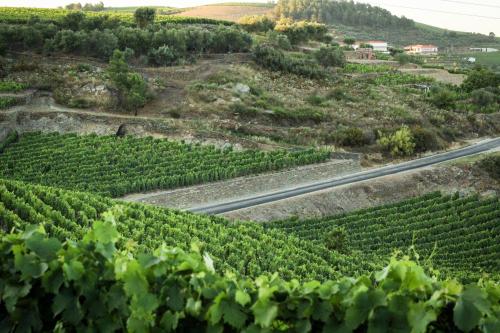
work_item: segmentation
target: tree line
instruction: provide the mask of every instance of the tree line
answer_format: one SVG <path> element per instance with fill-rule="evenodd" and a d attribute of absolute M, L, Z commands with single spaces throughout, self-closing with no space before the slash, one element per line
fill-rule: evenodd
<path fill-rule="evenodd" d="M 291 18 L 297 20 L 310 20 L 330 24 L 341 24 L 354 26 L 410 28 L 415 26 L 415 22 L 405 17 L 399 17 L 392 15 L 389 11 L 379 7 L 367 4 L 350 1 L 316 0 L 279 0 L 275 8 L 275 13 L 277 17 L 282 17 Z"/>

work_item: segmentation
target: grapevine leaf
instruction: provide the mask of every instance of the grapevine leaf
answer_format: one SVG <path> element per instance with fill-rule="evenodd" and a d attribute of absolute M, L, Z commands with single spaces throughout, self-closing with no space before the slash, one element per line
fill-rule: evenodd
<path fill-rule="evenodd" d="M 200 300 L 196 300 L 193 298 L 189 298 L 186 303 L 186 312 L 194 316 L 198 316 L 199 315 L 201 310 L 202 304 Z"/>
<path fill-rule="evenodd" d="M 255 317 L 255 323 L 260 325 L 265 328 L 270 326 L 273 321 L 277 316 L 278 312 L 278 308 L 277 305 L 270 301 L 266 300 L 259 299 L 252 307 L 253 312 Z"/>
<path fill-rule="evenodd" d="M 354 297 L 352 306 L 349 307 L 346 312 L 345 319 L 348 328 L 355 329 L 365 321 L 366 321 L 371 310 L 377 306 L 385 304 L 385 295 L 382 291 L 378 290 L 371 291 L 369 290 L 360 290 Z"/>
<path fill-rule="evenodd" d="M 237 290 L 235 294 L 235 298 L 236 302 L 242 306 L 244 306 L 249 303 L 251 302 L 251 298 L 249 294 L 244 291 L 240 290 Z"/>
<path fill-rule="evenodd" d="M 411 332 L 414 333 L 426 333 L 428 324 L 436 320 L 437 316 L 436 310 L 429 308 L 423 301 L 418 303 L 412 303 L 409 305 L 408 320 L 409 324 L 412 329 Z"/>
<path fill-rule="evenodd" d="M 479 322 L 483 315 L 489 312 L 489 305 L 485 294 L 477 286 L 468 286 L 460 296 L 455 305 L 454 310 L 454 321 L 457 327 L 465 332 L 469 332 L 479 324 Z"/>
<path fill-rule="evenodd" d="M 172 310 L 177 311 L 182 311 L 184 307 L 184 297 L 182 294 L 181 290 L 177 285 L 173 285 L 168 289 L 167 294 L 168 295 L 167 304 Z"/>
<path fill-rule="evenodd" d="M 298 333 L 306 333 L 311 331 L 312 327 L 312 326 L 309 320 L 305 319 L 298 321 L 296 325 L 295 330 Z"/>
<path fill-rule="evenodd" d="M 247 315 L 242 311 L 241 310 L 238 305 L 234 304 L 232 304 L 226 301 L 222 301 L 223 318 L 225 322 L 236 328 L 241 329 L 247 319 Z"/>
<path fill-rule="evenodd" d="M 77 281 L 81 279 L 85 270 L 83 264 L 80 262 L 76 260 L 72 260 L 68 263 L 64 262 L 63 267 L 63 271 L 65 276 L 68 281 Z"/>
<path fill-rule="evenodd" d="M 179 313 L 168 310 L 163 315 L 161 319 L 160 324 L 161 328 L 167 332 L 171 332 L 176 330 L 180 317 Z"/>
<path fill-rule="evenodd" d="M 41 259 L 48 261 L 54 259 L 56 256 L 57 251 L 62 247 L 60 241 L 54 238 L 47 238 L 43 236 L 43 235 L 39 233 L 35 233 L 30 237 L 26 240 L 26 244 L 27 248 L 36 253 Z"/>

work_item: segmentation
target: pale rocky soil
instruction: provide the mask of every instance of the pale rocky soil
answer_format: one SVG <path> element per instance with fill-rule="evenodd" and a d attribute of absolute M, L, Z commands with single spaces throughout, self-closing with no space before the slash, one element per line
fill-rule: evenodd
<path fill-rule="evenodd" d="M 223 214 L 223 216 L 232 220 L 251 220 L 260 222 L 284 219 L 292 217 L 307 218 L 322 217 L 390 203 L 436 191 L 447 193 L 459 192 L 463 194 L 472 193 L 478 193 L 486 195 L 500 193 L 500 184 L 492 179 L 485 173 L 467 163 L 463 163 L 459 161 L 452 164 L 450 162 L 435 166 L 394 175 L 387 176 L 350 185 L 342 186 L 289 199 Z"/>
<path fill-rule="evenodd" d="M 127 201 L 140 202 L 166 207 L 184 209 L 242 199 L 260 194 L 296 187 L 300 185 L 304 185 L 322 180 L 356 172 L 360 170 L 359 162 L 352 160 L 333 160 L 325 163 L 303 166 L 287 170 L 239 178 L 167 191 L 160 191 L 145 193 L 132 194 L 122 198 Z"/>

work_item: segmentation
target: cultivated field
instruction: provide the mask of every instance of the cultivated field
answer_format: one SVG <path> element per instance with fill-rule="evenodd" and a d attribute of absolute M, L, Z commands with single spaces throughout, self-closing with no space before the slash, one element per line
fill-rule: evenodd
<path fill-rule="evenodd" d="M 189 9 L 178 14 L 178 15 L 192 17 L 200 17 L 214 19 L 218 20 L 237 21 L 241 18 L 245 16 L 252 15 L 270 15 L 274 9 L 268 7 L 262 6 L 250 6 L 252 5 L 244 6 L 246 5 L 241 6 L 234 4 L 236 5 L 210 5 L 197 7 Z"/>

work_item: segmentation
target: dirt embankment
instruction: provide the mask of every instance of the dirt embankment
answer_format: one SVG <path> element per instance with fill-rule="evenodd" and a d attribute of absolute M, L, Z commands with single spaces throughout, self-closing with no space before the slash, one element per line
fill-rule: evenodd
<path fill-rule="evenodd" d="M 328 178 L 332 178 L 359 171 L 360 169 L 359 161 L 346 159 L 347 160 L 334 160 L 324 163 L 303 166 L 287 170 L 239 178 L 167 191 L 160 191 L 148 193 L 132 194 L 122 198 L 127 201 L 141 202 L 166 207 L 184 209 L 229 201 L 242 199 L 254 196 L 263 193 L 281 190 L 319 181 Z"/>
<path fill-rule="evenodd" d="M 295 216 L 302 218 L 322 217 L 399 201 L 412 197 L 435 191 L 450 193 L 458 192 L 463 193 L 500 193 L 500 184 L 492 179 L 486 174 L 469 165 L 453 165 L 445 164 L 399 174 L 393 175 L 335 188 L 259 206 L 223 214 L 227 218 L 234 220 L 270 221 L 289 218 Z"/>

